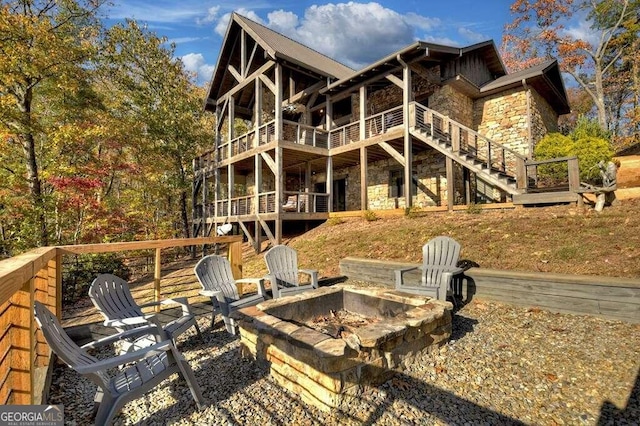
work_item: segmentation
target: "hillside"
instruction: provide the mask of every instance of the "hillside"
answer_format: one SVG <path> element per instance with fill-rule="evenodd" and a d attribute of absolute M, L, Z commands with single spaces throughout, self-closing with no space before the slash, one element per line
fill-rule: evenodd
<path fill-rule="evenodd" d="M 456 212 L 421 213 L 413 217 L 398 217 L 367 221 L 362 218 L 342 219 L 343 223 L 334 224 L 330 221 L 302 235 L 290 239 L 286 243 L 297 250 L 301 267 L 318 269 L 323 277 L 339 275 L 339 260 L 348 256 L 420 263 L 422 245 L 431 238 L 440 235 L 449 235 L 462 244 L 461 258 L 475 261 L 483 268 L 629 277 L 640 278 L 640 198 L 621 201 L 598 214 L 592 210 L 566 206 L 478 211 L 474 209 Z M 251 253 L 245 253 L 244 276 L 260 276 L 267 272 L 261 255 Z"/>

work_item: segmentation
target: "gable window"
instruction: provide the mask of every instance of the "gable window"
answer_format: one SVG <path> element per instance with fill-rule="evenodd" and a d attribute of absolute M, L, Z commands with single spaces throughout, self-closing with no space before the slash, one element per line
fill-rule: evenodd
<path fill-rule="evenodd" d="M 404 169 L 394 169 L 389 171 L 389 181 L 388 185 L 389 191 L 389 197 L 391 198 L 404 197 Z M 414 175 L 412 179 L 412 185 L 411 192 L 413 196 L 417 195 L 417 177 Z"/>

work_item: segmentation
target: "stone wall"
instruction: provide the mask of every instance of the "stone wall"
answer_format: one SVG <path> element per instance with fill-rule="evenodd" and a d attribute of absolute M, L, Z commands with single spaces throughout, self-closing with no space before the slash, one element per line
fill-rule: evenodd
<path fill-rule="evenodd" d="M 445 85 L 429 97 L 428 107 L 468 127 L 473 128 L 474 122 L 474 107 L 473 100 L 455 89 L 449 85 Z"/>
<path fill-rule="evenodd" d="M 546 100 L 533 89 L 530 89 L 531 97 L 531 108 L 532 132 L 531 130 L 532 144 L 534 147 L 548 132 L 558 132 L 558 116 L 556 113 Z"/>
<path fill-rule="evenodd" d="M 527 92 L 522 88 L 511 89 L 511 90 L 474 101 L 474 126 L 480 134 L 496 142 L 506 146 L 526 156 L 531 157 L 529 137 L 527 102 Z M 547 133 L 557 131 L 557 115 L 551 106 L 533 89 L 529 87 L 529 102 L 531 114 L 531 138 L 534 145 Z"/>
<path fill-rule="evenodd" d="M 474 101 L 474 126 L 480 134 L 490 139 L 525 155 L 529 152 L 527 109 L 527 94 L 521 87 Z"/>

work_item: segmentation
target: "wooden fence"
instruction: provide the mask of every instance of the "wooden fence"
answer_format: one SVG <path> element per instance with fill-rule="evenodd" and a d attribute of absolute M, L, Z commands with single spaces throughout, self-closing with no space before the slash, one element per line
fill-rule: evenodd
<path fill-rule="evenodd" d="M 148 250 L 155 250 L 154 296 L 156 300 L 160 300 L 161 262 L 161 250 L 168 248 L 217 244 L 227 244 L 229 256 L 234 276 L 238 278 L 242 277 L 242 236 L 236 236 L 195 238 L 51 247 L 39 248 L 0 262 L 0 404 L 41 404 L 51 357 L 49 348 L 35 321 L 33 313 L 33 305 L 36 299 L 44 304 L 61 319 L 62 308 L 62 272 L 63 256 L 67 255 Z"/>
<path fill-rule="evenodd" d="M 640 279 L 533 272 L 508 271 L 480 268 L 471 268 L 464 273 L 465 277 L 455 284 L 464 300 L 468 301 L 476 297 L 526 306 L 536 306 L 554 312 L 592 315 L 612 319 L 617 319 L 633 323 L 640 323 Z M 419 266 L 415 264 L 382 260 L 366 259 L 348 257 L 340 261 L 340 272 L 351 279 L 376 283 L 388 286 L 395 286 L 394 270 L 404 267 Z M 406 278 L 418 282 L 420 278 L 419 272 L 408 273 Z"/>

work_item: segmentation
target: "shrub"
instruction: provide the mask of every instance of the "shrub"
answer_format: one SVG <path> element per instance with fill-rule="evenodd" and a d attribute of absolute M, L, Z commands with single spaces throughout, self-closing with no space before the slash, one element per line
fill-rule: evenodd
<path fill-rule="evenodd" d="M 404 211 L 404 216 L 410 218 L 414 218 L 422 216 L 422 210 L 417 206 L 413 206 L 411 207 L 406 207 Z"/>
<path fill-rule="evenodd" d="M 330 226 L 335 226 L 344 223 L 344 221 L 342 218 L 338 217 L 330 217 L 327 221 L 326 223 Z"/>
<path fill-rule="evenodd" d="M 545 160 L 570 156 L 573 144 L 573 140 L 569 137 L 558 133 L 549 133 L 537 144 L 534 150 L 536 160 Z M 538 177 L 542 186 L 554 186 L 566 181 L 568 173 L 568 166 L 566 162 L 560 162 L 556 163 L 546 164 L 538 166 Z"/>
<path fill-rule="evenodd" d="M 597 165 L 599 161 L 609 162 L 613 155 L 613 151 L 610 142 L 605 139 L 594 137 L 585 137 L 575 141 L 572 154 L 578 157 L 580 172 L 580 179 L 587 181 L 596 181 L 600 179 Z"/>
<path fill-rule="evenodd" d="M 370 221 L 369 222 L 378 220 L 378 218 L 374 211 L 368 210 L 367 210 L 363 213 L 363 217 L 366 221 Z"/>

